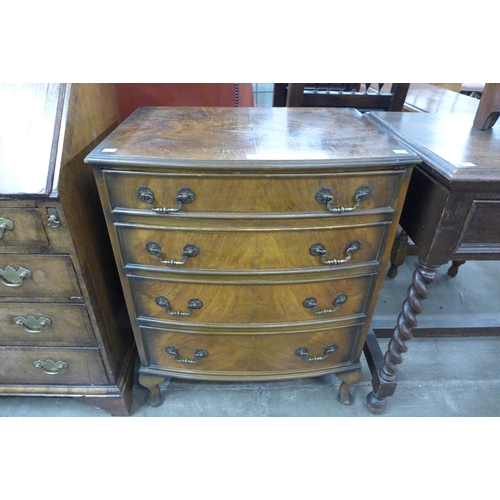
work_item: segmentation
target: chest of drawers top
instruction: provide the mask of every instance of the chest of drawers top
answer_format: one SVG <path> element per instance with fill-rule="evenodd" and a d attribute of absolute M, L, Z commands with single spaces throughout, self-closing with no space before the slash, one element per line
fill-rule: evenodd
<path fill-rule="evenodd" d="M 388 133 L 372 123 L 370 116 L 361 114 L 352 109 L 316 108 L 217 108 L 151 107 L 138 109 L 86 158 L 86 162 L 101 166 L 144 167 L 153 171 L 162 167 L 178 167 L 224 169 L 232 170 L 239 169 L 300 170 L 305 167 L 321 169 L 327 167 L 354 168 L 362 165 L 363 169 L 412 164 L 420 161 L 415 154 L 403 146 Z"/>

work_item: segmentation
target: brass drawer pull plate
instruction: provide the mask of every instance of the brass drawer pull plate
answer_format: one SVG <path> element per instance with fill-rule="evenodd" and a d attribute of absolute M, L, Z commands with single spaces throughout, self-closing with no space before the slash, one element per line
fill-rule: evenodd
<path fill-rule="evenodd" d="M 59 227 L 60 225 L 60 221 L 57 212 L 58 211 L 54 208 L 47 208 L 47 223 L 49 227 L 54 229 Z"/>
<path fill-rule="evenodd" d="M 36 368 L 42 369 L 44 373 L 51 375 L 55 375 L 59 374 L 61 370 L 67 368 L 68 364 L 63 361 L 59 361 L 55 362 L 49 359 L 45 360 L 47 361 L 38 360 L 33 363 Z"/>
<path fill-rule="evenodd" d="M 24 326 L 25 330 L 30 333 L 38 333 L 42 332 L 43 328 L 52 324 L 52 322 L 49 318 L 41 316 L 37 318 L 32 315 L 28 315 L 27 317 L 17 316 L 13 318 L 15 324 Z"/>
<path fill-rule="evenodd" d="M 173 356 L 177 362 L 189 364 L 193 364 L 197 363 L 201 359 L 206 357 L 210 354 L 204 349 L 197 349 L 194 355 L 195 359 L 180 358 L 178 354 L 178 350 L 172 346 L 168 346 L 164 349 L 168 354 Z"/>
<path fill-rule="evenodd" d="M 317 299 L 313 297 L 306 298 L 303 302 L 303 307 L 312 309 L 314 314 L 319 315 L 336 312 L 340 307 L 343 304 L 348 300 L 348 296 L 345 294 L 339 294 L 334 301 L 334 309 L 328 309 L 317 311 L 318 304 L 317 303 Z"/>
<path fill-rule="evenodd" d="M 346 247 L 346 257 L 342 259 L 334 259 L 326 260 L 327 252 L 324 245 L 320 243 L 313 244 L 309 249 L 310 255 L 315 256 L 321 256 L 322 262 L 327 265 L 335 265 L 342 264 L 348 262 L 351 258 L 353 254 L 359 250 L 361 245 L 359 241 L 354 240 L 348 243 Z"/>
<path fill-rule="evenodd" d="M 196 245 L 190 244 L 185 245 L 183 249 L 182 255 L 183 259 L 182 261 L 168 260 L 162 260 L 162 247 L 157 243 L 152 241 L 147 243 L 145 248 L 148 253 L 152 255 L 157 257 L 159 262 L 166 265 L 184 265 L 190 257 L 192 258 L 198 256 L 200 252 L 199 248 Z"/>
<path fill-rule="evenodd" d="M 192 314 L 193 310 L 200 309 L 204 306 L 201 300 L 195 298 L 188 301 L 188 312 L 174 311 L 170 311 L 170 302 L 166 297 L 162 296 L 158 296 L 155 300 L 156 304 L 164 309 L 168 314 L 176 316 L 188 316 Z"/>
<path fill-rule="evenodd" d="M 8 266 L 4 269 L 0 269 L 0 281 L 6 286 L 13 287 L 17 287 L 22 285 L 24 279 L 32 276 L 32 272 L 30 270 L 20 267 L 16 270 L 12 266 Z"/>
<path fill-rule="evenodd" d="M 2 239 L 5 231 L 7 230 L 11 230 L 14 228 L 14 224 L 11 220 L 3 218 L 0 218 L 0 239 Z"/>
<path fill-rule="evenodd" d="M 338 348 L 336 344 L 331 344 L 325 348 L 323 356 L 312 357 L 308 357 L 308 349 L 303 347 L 295 350 L 295 355 L 302 357 L 305 361 L 310 362 L 314 362 L 321 361 L 327 358 L 331 353 L 335 352 Z"/>
<path fill-rule="evenodd" d="M 332 206 L 334 199 L 332 190 L 328 188 L 323 188 L 317 191 L 315 196 L 315 200 L 320 204 L 325 204 L 328 210 L 333 213 L 340 213 L 349 212 L 354 210 L 358 208 L 361 202 L 367 199 L 371 196 L 371 191 L 370 187 L 366 185 L 362 185 L 356 189 L 354 196 L 355 205 L 351 207 L 334 207 Z"/>
<path fill-rule="evenodd" d="M 170 208 L 164 207 L 156 208 L 152 205 L 154 198 L 154 193 L 149 187 L 145 186 L 140 186 L 136 191 L 137 196 L 140 201 L 147 204 L 151 210 L 157 213 L 162 214 L 167 214 L 173 212 L 177 212 L 181 210 L 183 204 L 189 204 L 193 202 L 195 198 L 195 193 L 189 188 L 181 188 L 178 190 L 176 200 L 178 204 L 176 208 Z"/>

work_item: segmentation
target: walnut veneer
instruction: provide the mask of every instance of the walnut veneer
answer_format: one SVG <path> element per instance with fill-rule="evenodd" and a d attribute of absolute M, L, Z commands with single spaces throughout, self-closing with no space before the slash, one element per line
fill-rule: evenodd
<path fill-rule="evenodd" d="M 360 377 L 360 356 L 383 277 L 379 272 L 387 263 L 389 246 L 393 239 L 412 167 L 420 159 L 355 110 L 262 108 L 140 108 L 86 158 L 94 170 L 140 355 L 140 383 L 150 391 L 146 402 L 154 406 L 162 402 L 158 384 L 167 376 L 214 380 L 241 381 L 310 377 L 334 372 L 342 381 L 339 397 L 344 404 L 352 403 L 350 388 Z"/>
<path fill-rule="evenodd" d="M 134 341 L 91 168 L 82 159 L 120 122 L 113 84 L 0 84 L 0 90 L 0 262 L 0 396 L 72 396 L 108 410 L 115 415 L 127 415 L 130 411 L 132 378 L 135 348 Z"/>

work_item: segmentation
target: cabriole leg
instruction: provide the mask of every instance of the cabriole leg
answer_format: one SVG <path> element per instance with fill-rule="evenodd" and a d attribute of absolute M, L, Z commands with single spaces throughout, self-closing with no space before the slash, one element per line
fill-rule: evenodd
<path fill-rule="evenodd" d="M 338 373 L 336 375 L 342 382 L 339 389 L 339 393 L 338 397 L 340 402 L 345 405 L 351 405 L 354 401 L 354 397 L 351 395 L 350 391 L 354 384 L 356 384 L 361 379 L 362 373 L 360 368 L 358 370 L 346 372 Z"/>
<path fill-rule="evenodd" d="M 139 383 L 150 391 L 145 399 L 145 403 L 153 407 L 158 407 L 161 403 L 161 394 L 159 384 L 164 381 L 166 377 L 162 376 L 158 376 L 145 374 L 139 374 Z"/>

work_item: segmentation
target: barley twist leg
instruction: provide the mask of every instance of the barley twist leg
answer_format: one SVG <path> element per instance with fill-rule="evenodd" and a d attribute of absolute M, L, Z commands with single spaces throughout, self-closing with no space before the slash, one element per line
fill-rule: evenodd
<path fill-rule="evenodd" d="M 380 370 L 373 372 L 372 384 L 373 390 L 367 397 L 366 404 L 370 411 L 374 413 L 383 413 L 387 403 L 386 398 L 394 393 L 397 385 L 396 380 L 397 365 L 403 362 L 402 354 L 407 352 L 406 342 L 413 339 L 412 329 L 419 325 L 415 317 L 423 311 L 422 302 L 429 294 L 427 288 L 435 279 L 438 266 L 431 266 L 424 264 L 420 261 L 418 266 L 413 275 L 412 282 L 407 293 L 407 297 L 403 303 L 401 312 L 398 317 L 397 322 Z"/>

